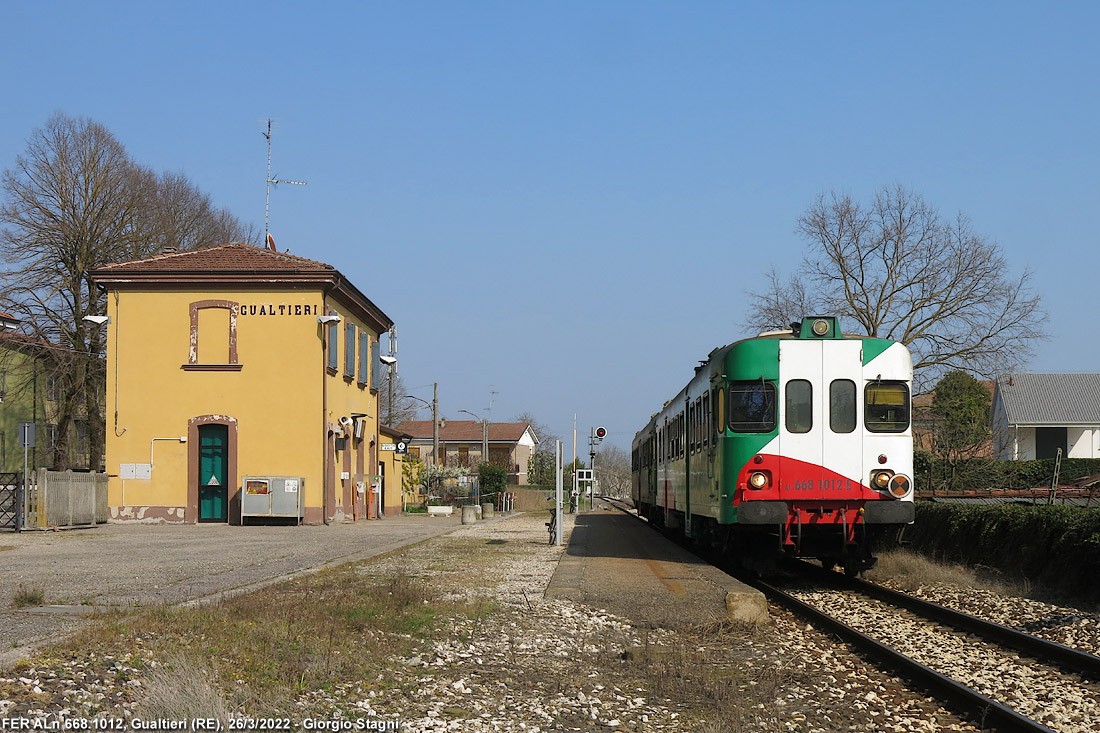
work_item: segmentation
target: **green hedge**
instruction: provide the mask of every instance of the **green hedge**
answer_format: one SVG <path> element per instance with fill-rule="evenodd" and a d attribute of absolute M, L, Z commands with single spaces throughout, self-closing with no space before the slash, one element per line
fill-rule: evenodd
<path fill-rule="evenodd" d="M 1100 585 L 1094 581 L 1100 566 L 1100 509 L 1062 506 L 1030 506 L 1010 504 L 974 506 L 920 501 L 916 505 L 916 523 L 907 529 L 905 537 L 919 551 L 936 559 L 973 566 L 985 566 L 999 570 L 1012 580 L 1023 581 L 1046 592 L 1100 602 Z"/>
<path fill-rule="evenodd" d="M 919 451 L 914 456 L 914 471 L 917 490 L 954 490 L 959 491 L 997 489 L 1025 489 L 1048 486 L 1053 476 L 1055 459 L 1024 461 L 998 461 L 990 459 L 965 459 L 954 461 L 933 458 L 927 452 Z M 1064 484 L 1079 478 L 1100 473 L 1100 459 L 1071 458 L 1062 460 L 1059 475 L 1059 483 Z"/>

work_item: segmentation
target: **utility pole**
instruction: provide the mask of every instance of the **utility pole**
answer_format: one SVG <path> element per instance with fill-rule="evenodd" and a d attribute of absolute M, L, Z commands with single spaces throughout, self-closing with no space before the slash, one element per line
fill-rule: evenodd
<path fill-rule="evenodd" d="M 436 465 L 442 465 L 439 459 L 439 426 L 438 403 L 438 382 L 433 383 L 433 399 L 432 403 L 433 425 L 433 460 Z"/>
<path fill-rule="evenodd" d="M 605 428 L 601 426 L 592 428 L 590 434 L 590 463 L 589 468 L 591 472 L 592 479 L 589 484 L 590 496 L 590 510 L 594 510 L 595 492 L 597 482 L 594 464 L 595 462 L 596 448 L 606 436 L 607 432 Z"/>

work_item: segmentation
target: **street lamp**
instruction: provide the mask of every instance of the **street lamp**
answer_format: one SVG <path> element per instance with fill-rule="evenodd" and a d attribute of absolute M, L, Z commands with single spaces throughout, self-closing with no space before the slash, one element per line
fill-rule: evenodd
<path fill-rule="evenodd" d="M 439 458 L 439 429 L 438 406 L 438 383 L 433 383 L 433 401 L 429 403 L 421 398 L 416 397 L 412 395 L 407 395 L 431 407 L 432 411 L 433 429 L 433 448 L 432 459 L 435 465 L 443 465 Z"/>
<path fill-rule="evenodd" d="M 489 424 L 487 420 L 484 420 L 479 416 L 467 410 L 459 410 L 459 412 L 468 414 L 476 418 L 482 424 L 482 462 L 486 464 L 489 460 L 488 439 L 488 428 Z"/>

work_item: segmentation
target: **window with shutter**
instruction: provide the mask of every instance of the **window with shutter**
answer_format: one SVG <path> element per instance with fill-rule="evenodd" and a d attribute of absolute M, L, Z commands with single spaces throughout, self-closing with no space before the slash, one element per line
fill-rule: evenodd
<path fill-rule="evenodd" d="M 338 369 L 338 335 L 339 323 L 333 323 L 329 325 L 327 342 L 328 352 L 328 368 L 334 371 Z"/>
<path fill-rule="evenodd" d="M 366 385 L 369 380 L 369 374 L 370 338 L 368 333 L 361 332 L 359 336 L 359 355 L 358 382 L 361 385 Z"/>
<path fill-rule="evenodd" d="M 345 376 L 350 377 L 354 377 L 356 364 L 355 356 L 356 340 L 356 328 L 354 323 L 349 322 L 346 324 L 345 343 Z"/>

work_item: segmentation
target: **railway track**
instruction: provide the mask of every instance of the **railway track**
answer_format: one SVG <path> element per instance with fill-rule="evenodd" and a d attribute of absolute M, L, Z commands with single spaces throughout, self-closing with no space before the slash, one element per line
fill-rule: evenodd
<path fill-rule="evenodd" d="M 722 557 L 702 555 L 705 559 L 821 629 L 836 635 L 884 667 L 945 702 L 985 728 L 1001 731 L 1100 731 L 1100 657 L 864 581 L 855 580 L 799 562 L 792 564 L 802 584 L 785 588 L 737 573 Z M 607 501 L 612 506 L 634 514 L 623 502 Z"/>

